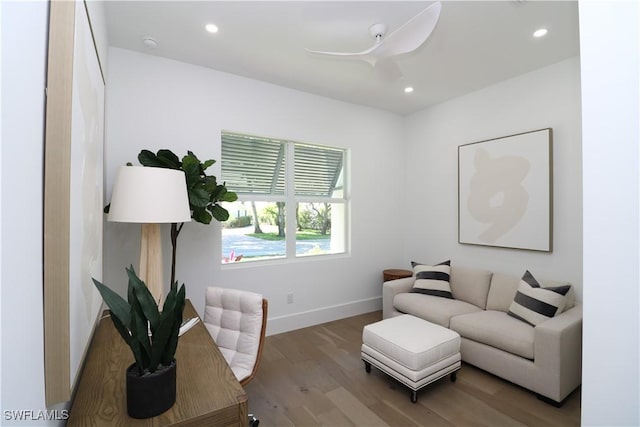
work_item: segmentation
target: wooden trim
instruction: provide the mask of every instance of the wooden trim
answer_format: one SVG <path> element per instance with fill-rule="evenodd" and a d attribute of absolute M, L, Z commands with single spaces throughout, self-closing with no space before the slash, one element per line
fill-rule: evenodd
<path fill-rule="evenodd" d="M 45 120 L 44 189 L 44 291 L 44 320 L 45 378 L 45 398 L 47 406 L 70 400 L 69 309 L 69 234 L 70 184 L 71 120 L 75 18 L 75 2 L 54 0 L 50 2 L 46 107 Z"/>
<path fill-rule="evenodd" d="M 243 379 L 240 383 L 243 387 L 247 384 L 256 376 L 257 372 L 260 362 L 264 346 L 267 319 L 268 309 L 268 300 L 263 297 L 262 304 L 262 313 L 263 311 L 262 320 L 261 333 L 256 362 L 251 373 L 247 378 Z"/>

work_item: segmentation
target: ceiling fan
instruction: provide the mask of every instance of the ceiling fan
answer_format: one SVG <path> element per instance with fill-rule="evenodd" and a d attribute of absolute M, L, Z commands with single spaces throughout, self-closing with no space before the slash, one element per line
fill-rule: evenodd
<path fill-rule="evenodd" d="M 370 64 L 381 78 L 391 81 L 399 79 L 403 74 L 394 60 L 396 56 L 414 51 L 424 43 L 433 31 L 439 19 L 441 8 L 441 2 L 435 2 L 412 18 L 407 22 L 387 36 L 385 34 L 387 29 L 386 25 L 381 23 L 373 24 L 369 29 L 370 34 L 375 38 L 375 45 L 361 52 L 332 52 L 304 49 L 310 53 L 337 57 L 348 59 L 362 60 Z"/>

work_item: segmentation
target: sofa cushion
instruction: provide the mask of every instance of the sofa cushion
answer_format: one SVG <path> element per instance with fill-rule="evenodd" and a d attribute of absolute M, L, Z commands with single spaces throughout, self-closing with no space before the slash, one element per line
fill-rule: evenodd
<path fill-rule="evenodd" d="M 517 276 L 508 275 L 500 273 L 494 273 L 491 279 L 491 283 L 488 294 L 486 308 L 488 310 L 497 310 L 507 312 L 516 294 L 520 280 Z M 575 305 L 575 292 L 572 285 L 565 298 L 566 302 L 565 311 Z M 568 282 L 549 280 L 542 281 L 544 287 L 555 287 L 572 284 Z M 456 298 L 456 288 L 455 271 L 459 268 L 456 266 L 452 268 L 452 277 L 451 279 L 454 298 Z"/>
<path fill-rule="evenodd" d="M 569 285 L 570 287 L 569 291 L 565 296 L 565 300 L 566 304 L 563 311 L 566 311 L 571 308 L 575 306 L 575 292 L 574 288 L 570 282 L 550 280 L 543 280 L 542 283 L 543 287 L 547 288 L 554 287 L 564 286 Z"/>
<path fill-rule="evenodd" d="M 450 261 L 446 261 L 434 266 L 430 266 L 414 262 L 412 264 L 415 280 L 412 290 L 409 292 L 437 296 L 435 297 L 453 298 L 449 282 L 450 276 Z"/>
<path fill-rule="evenodd" d="M 520 280 L 518 277 L 495 272 L 492 277 L 490 288 L 488 294 L 486 309 L 507 312 L 516 294 Z"/>
<path fill-rule="evenodd" d="M 565 297 L 570 289 L 571 285 L 566 285 L 557 287 L 543 288 L 537 280 L 533 277 L 529 271 L 526 271 L 519 284 L 518 290 L 508 311 L 508 315 L 534 326 L 539 324 L 548 319 L 553 317 L 562 312 L 565 307 L 567 301 Z"/>
<path fill-rule="evenodd" d="M 489 345 L 518 356 L 533 360 L 534 356 L 534 349 L 535 329 L 529 325 L 516 319 L 501 311 L 488 310 L 460 315 L 451 318 L 451 329 L 455 331 L 465 338 L 478 342 Z"/>
<path fill-rule="evenodd" d="M 493 273 L 487 270 L 454 266 L 451 268 L 450 285 L 453 298 L 473 304 L 481 309 L 485 309 Z"/>
<path fill-rule="evenodd" d="M 400 293 L 394 296 L 393 304 L 395 309 L 401 312 L 412 315 L 448 328 L 452 316 L 479 311 L 481 310 L 474 305 L 461 301 L 453 299 L 449 299 L 428 295 L 413 293 Z"/>

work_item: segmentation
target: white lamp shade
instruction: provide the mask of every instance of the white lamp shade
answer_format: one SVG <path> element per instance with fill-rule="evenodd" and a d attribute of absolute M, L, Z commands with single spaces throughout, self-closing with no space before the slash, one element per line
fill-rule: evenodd
<path fill-rule="evenodd" d="M 121 166 L 115 180 L 112 194 L 108 220 L 114 222 L 141 223 L 177 223 L 190 221 L 191 217 L 186 184 L 186 179 L 183 171 L 170 169 L 139 166 Z"/>

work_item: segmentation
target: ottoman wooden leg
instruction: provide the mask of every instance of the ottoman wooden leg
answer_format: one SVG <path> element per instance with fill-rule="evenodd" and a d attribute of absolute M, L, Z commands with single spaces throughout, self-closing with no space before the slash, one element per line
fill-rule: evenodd
<path fill-rule="evenodd" d="M 450 378 L 451 382 L 455 382 L 457 378 L 457 371 L 455 371 L 450 374 Z"/>
<path fill-rule="evenodd" d="M 369 373 L 371 372 L 371 365 L 368 361 L 364 361 L 365 366 L 365 370 L 368 374 Z"/>
<path fill-rule="evenodd" d="M 413 390 L 411 392 L 411 401 L 412 403 L 416 403 L 417 401 L 417 391 Z"/>

